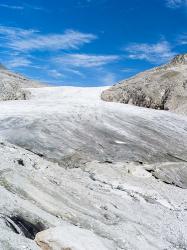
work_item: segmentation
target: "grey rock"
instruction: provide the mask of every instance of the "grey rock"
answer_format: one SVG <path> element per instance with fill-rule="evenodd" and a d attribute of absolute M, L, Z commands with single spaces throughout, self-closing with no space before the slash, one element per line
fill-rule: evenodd
<path fill-rule="evenodd" d="M 10 144 L 5 141 L 1 143 L 0 150 L 1 157 L 0 166 L 0 212 L 1 216 L 0 221 L 0 239 L 1 249 L 25 249 L 39 249 L 34 241 L 28 238 L 28 234 L 25 233 L 26 230 L 36 233 L 33 229 L 38 225 L 38 233 L 40 234 L 40 230 L 49 229 L 50 234 L 41 233 L 44 237 L 44 242 L 55 245 L 64 243 L 67 244 L 76 245 L 77 249 L 82 241 L 82 235 L 81 231 L 87 230 L 92 232 L 92 236 L 85 239 L 85 247 L 92 241 L 94 233 L 106 249 L 112 250 L 129 249 L 185 249 L 187 246 L 187 200 L 186 189 L 176 187 L 175 185 L 169 185 L 161 180 L 155 178 L 147 169 L 152 168 L 152 166 L 133 163 L 115 162 L 117 163 L 102 163 L 95 161 L 86 163 L 82 168 L 72 169 L 65 169 L 21 148 Z M 67 235 L 68 228 L 74 233 L 63 239 L 60 229 L 56 234 L 54 227 L 63 228 Z M 176 168 L 181 165 L 176 163 Z M 6 218 L 10 218 L 8 224 Z M 21 158 L 23 164 L 19 163 Z M 155 164 L 159 167 L 159 163 Z M 80 238 L 78 233 L 80 230 Z M 75 232 L 78 238 L 75 237 Z"/>
<path fill-rule="evenodd" d="M 109 249 L 108 247 L 103 244 L 102 239 L 101 239 L 92 232 L 88 230 L 82 229 L 81 228 L 70 225 L 60 226 L 62 227 L 51 228 L 49 229 L 41 232 L 36 235 L 36 239 L 35 239 L 38 245 L 44 250 L 51 250 L 49 249 L 58 250 L 64 249 L 73 250 L 94 250 L 98 249 L 101 250 L 105 250 Z"/>
<path fill-rule="evenodd" d="M 0 83 L 0 101 L 15 100 L 23 100 L 27 99 L 29 95 L 29 91 L 26 91 L 22 89 L 19 83 L 19 82 L 11 80 L 12 81 L 6 80 L 2 80 L 1 78 Z"/>
<path fill-rule="evenodd" d="M 18 74 L 12 72 L 8 70 L 1 64 L 0 65 L 0 101 L 15 100 L 24 100 L 29 98 L 30 94 L 29 90 L 24 88 L 38 87 L 42 87 L 42 84 L 38 82 L 30 80 L 25 77 Z"/>
<path fill-rule="evenodd" d="M 106 101 L 114 102 L 118 102 L 128 104 L 133 104 L 137 106 L 145 107 L 149 108 L 165 110 L 169 110 L 174 112 L 183 114 L 187 114 L 187 54 L 176 56 L 170 63 L 138 74 L 131 78 L 120 82 L 108 89 L 103 91 L 101 98 Z"/>
<path fill-rule="evenodd" d="M 182 162 L 180 163 L 163 163 L 158 166 L 159 165 L 153 165 L 151 169 L 150 167 L 148 170 L 155 178 L 159 179 L 168 184 L 174 185 L 182 188 L 187 189 L 187 162 Z"/>
<path fill-rule="evenodd" d="M 10 81 L 18 82 L 20 84 L 21 88 L 34 88 L 46 86 L 46 85 L 40 82 L 29 79 L 26 77 L 22 75 L 11 71 L 7 69 L 4 65 L 0 64 L 0 80 Z"/>

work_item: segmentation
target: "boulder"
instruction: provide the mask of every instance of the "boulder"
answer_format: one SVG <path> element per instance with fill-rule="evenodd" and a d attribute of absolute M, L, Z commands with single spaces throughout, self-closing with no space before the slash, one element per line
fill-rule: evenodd
<path fill-rule="evenodd" d="M 63 226 L 49 229 L 41 232 L 37 234 L 35 240 L 42 250 L 95 250 L 97 249 L 101 250 L 105 250 L 109 249 L 105 247 L 100 238 L 90 231 L 71 225 L 66 225 L 68 226 Z"/>

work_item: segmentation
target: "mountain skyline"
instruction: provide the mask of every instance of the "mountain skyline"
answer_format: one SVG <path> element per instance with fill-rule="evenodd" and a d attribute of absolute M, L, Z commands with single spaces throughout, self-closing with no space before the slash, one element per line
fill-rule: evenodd
<path fill-rule="evenodd" d="M 129 0 L 125 1 L 119 0 L 117 5 L 115 0 L 77 0 L 61 1 L 57 0 L 51 1 L 36 0 L 32 1 L 32 5 L 27 1 L 15 0 L 12 5 L 12 1 L 5 0 L 0 3 L 0 43 L 1 63 L 11 70 L 25 75 L 33 79 L 56 85 L 91 86 L 110 85 L 118 81 L 129 77 L 139 72 L 167 62 L 177 54 L 187 52 L 187 32 L 186 28 L 187 20 L 187 0 L 167 0 L 163 1 L 159 0 L 143 1 L 137 0 L 131 1 Z"/>

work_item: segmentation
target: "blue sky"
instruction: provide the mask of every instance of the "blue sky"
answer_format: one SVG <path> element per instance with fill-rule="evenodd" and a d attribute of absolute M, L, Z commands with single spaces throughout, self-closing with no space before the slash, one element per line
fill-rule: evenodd
<path fill-rule="evenodd" d="M 0 5 L 0 48 L 1 62 L 10 69 L 23 74 L 31 78 L 57 85 L 93 86 L 106 85 L 110 85 L 118 81 L 129 77 L 143 70 L 168 62 L 175 54 L 187 52 L 187 0 L 30 0 L 1 0 Z"/>

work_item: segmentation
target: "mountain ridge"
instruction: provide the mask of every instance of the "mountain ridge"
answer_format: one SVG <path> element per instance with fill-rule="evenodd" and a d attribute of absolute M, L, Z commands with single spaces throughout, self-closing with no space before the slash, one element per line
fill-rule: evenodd
<path fill-rule="evenodd" d="M 29 98 L 30 93 L 29 88 L 33 88 L 44 87 L 45 85 L 39 82 L 31 80 L 20 74 L 12 72 L 6 68 L 3 64 L 0 64 L 0 101 L 15 100 L 24 100 L 28 98 Z"/>
<path fill-rule="evenodd" d="M 101 96 L 102 100 L 113 102 L 111 101 L 127 104 L 132 104 L 138 106 L 156 109 L 167 110 L 182 114 L 187 114 L 187 54 L 184 54 L 176 56 L 167 64 L 156 67 L 140 73 L 128 79 L 119 82 L 110 88 L 102 92 Z"/>

